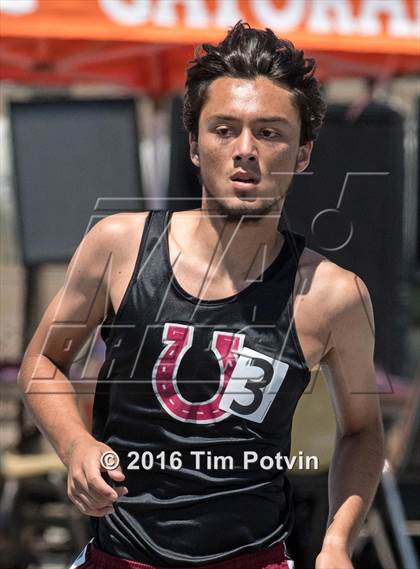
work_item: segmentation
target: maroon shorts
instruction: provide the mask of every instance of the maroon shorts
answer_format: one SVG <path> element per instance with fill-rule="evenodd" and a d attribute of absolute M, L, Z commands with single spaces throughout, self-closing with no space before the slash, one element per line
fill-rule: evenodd
<path fill-rule="evenodd" d="M 292 569 L 294 566 L 293 562 L 288 555 L 284 542 L 265 550 L 250 554 L 245 554 L 226 560 L 199 566 L 197 569 Z M 70 567 L 70 569 L 161 569 L 163 568 L 142 563 L 113 556 L 97 548 L 91 540 Z"/>

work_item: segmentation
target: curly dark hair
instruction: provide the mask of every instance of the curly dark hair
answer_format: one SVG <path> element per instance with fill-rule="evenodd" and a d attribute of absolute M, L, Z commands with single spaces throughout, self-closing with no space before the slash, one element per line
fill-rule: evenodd
<path fill-rule="evenodd" d="M 291 41 L 279 38 L 268 27 L 264 30 L 255 29 L 240 20 L 228 33 L 224 40 L 216 46 L 204 44 L 196 49 L 195 56 L 187 70 L 187 77 L 183 105 L 183 122 L 186 129 L 196 141 L 198 137 L 198 126 L 200 113 L 206 101 L 208 87 L 213 80 L 223 76 L 248 79 L 254 79 L 258 76 L 264 76 L 289 88 L 294 95 L 295 103 L 300 113 L 301 123 L 300 144 L 315 140 L 322 124 L 326 109 L 326 105 L 320 89 L 320 83 L 314 76 L 316 64 L 314 58 L 305 58 L 303 51 L 295 48 Z"/>

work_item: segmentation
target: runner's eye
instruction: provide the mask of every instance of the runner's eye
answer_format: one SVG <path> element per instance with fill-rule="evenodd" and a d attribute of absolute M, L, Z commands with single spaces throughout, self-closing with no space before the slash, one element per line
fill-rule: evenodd
<path fill-rule="evenodd" d="M 270 129 L 264 129 L 261 131 L 265 139 L 266 138 L 275 138 L 279 136 L 280 135 L 276 132 Z"/>
<path fill-rule="evenodd" d="M 231 134 L 231 132 L 229 128 L 225 127 L 221 127 L 216 130 L 216 133 L 219 137 L 224 138 L 225 138 Z"/>

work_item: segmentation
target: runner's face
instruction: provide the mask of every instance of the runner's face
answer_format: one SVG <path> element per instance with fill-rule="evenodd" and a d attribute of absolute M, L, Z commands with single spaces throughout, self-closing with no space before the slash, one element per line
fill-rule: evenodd
<path fill-rule="evenodd" d="M 300 117 L 289 90 L 264 77 L 259 77 L 254 80 L 222 77 L 213 81 L 208 89 L 207 98 L 200 115 L 198 141 L 191 140 L 191 159 L 200 169 L 203 185 L 205 207 L 219 211 L 235 218 L 245 214 L 262 215 L 279 209 L 278 205 L 286 193 L 295 172 L 304 170 L 309 162 L 312 142 L 299 147 L 300 129 Z M 251 181 L 237 179 L 238 172 Z"/>

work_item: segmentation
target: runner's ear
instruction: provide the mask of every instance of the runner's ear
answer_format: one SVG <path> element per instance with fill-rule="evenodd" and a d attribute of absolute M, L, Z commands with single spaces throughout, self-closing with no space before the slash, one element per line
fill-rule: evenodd
<path fill-rule="evenodd" d="M 295 166 L 295 172 L 299 173 L 305 170 L 309 164 L 312 150 L 313 146 L 313 140 L 305 144 L 300 146 L 299 148 Z"/>
<path fill-rule="evenodd" d="M 189 133 L 190 154 L 190 157 L 192 161 L 195 166 L 200 167 L 199 155 L 198 146 L 198 142 L 195 138 L 194 140 L 192 133 Z"/>

